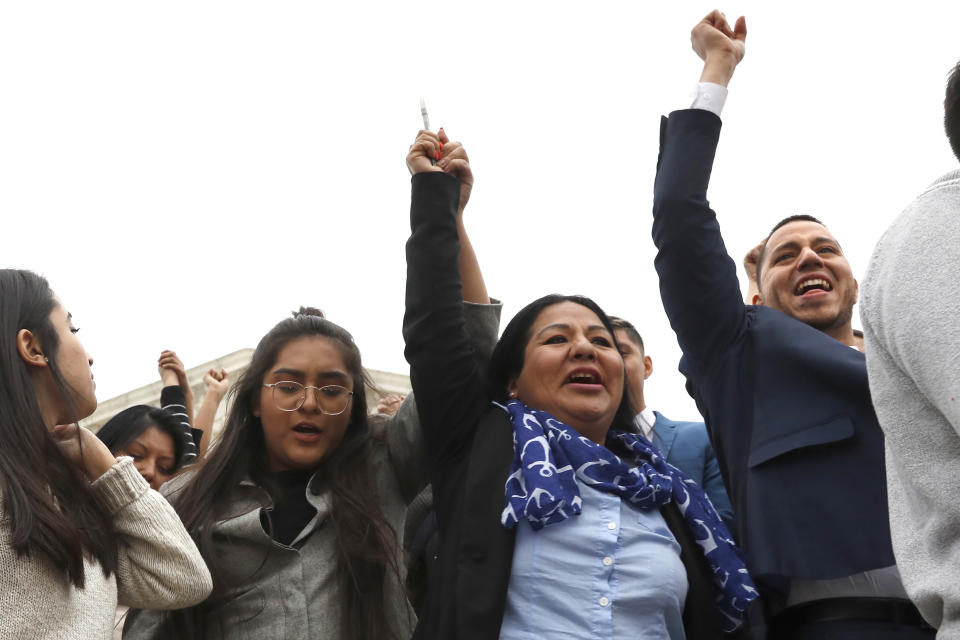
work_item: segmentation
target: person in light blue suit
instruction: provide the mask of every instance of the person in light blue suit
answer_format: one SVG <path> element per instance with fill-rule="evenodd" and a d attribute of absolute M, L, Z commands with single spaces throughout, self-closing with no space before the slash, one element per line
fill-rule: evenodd
<path fill-rule="evenodd" d="M 635 420 L 641 431 L 661 452 L 670 464 L 678 468 L 702 487 L 729 530 L 735 535 L 735 523 L 733 511 L 704 422 L 673 421 L 646 406 L 643 389 L 644 382 L 653 372 L 652 359 L 646 354 L 642 338 L 633 324 L 621 318 L 611 317 L 612 322 L 627 372 L 627 379 L 630 401 L 637 413 Z"/>

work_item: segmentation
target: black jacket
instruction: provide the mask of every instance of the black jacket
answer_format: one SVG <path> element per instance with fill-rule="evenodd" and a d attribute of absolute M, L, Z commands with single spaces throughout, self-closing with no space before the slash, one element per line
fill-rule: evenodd
<path fill-rule="evenodd" d="M 421 173 L 412 178 L 411 236 L 407 244 L 408 271 L 404 325 L 405 355 L 411 366 L 411 380 L 424 432 L 425 452 L 430 468 L 440 540 L 439 558 L 430 576 L 426 603 L 414 638 L 423 639 L 494 640 L 498 638 L 509 583 L 515 533 L 501 526 L 500 515 L 504 505 L 504 485 L 513 456 L 511 425 L 505 412 L 491 405 L 484 390 L 483 375 L 471 349 L 463 319 L 458 261 L 459 245 L 455 221 L 459 194 L 458 180 L 444 173 Z M 682 548 L 681 557 L 687 570 L 689 590 L 683 613 L 688 640 L 721 638 L 710 571 L 676 507 L 670 505 L 661 512 Z"/>

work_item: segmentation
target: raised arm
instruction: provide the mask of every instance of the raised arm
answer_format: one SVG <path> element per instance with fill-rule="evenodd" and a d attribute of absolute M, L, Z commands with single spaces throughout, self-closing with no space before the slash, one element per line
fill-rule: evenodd
<path fill-rule="evenodd" d="M 463 214 L 471 193 L 474 180 L 468 157 L 461 143 L 455 141 L 451 142 L 441 127 L 437 137 L 441 147 L 441 158 L 438 164 L 444 171 L 456 176 L 460 182 L 459 202 L 457 208 L 457 231 L 460 244 L 458 259 L 462 282 L 462 296 L 465 303 L 489 304 L 490 300 L 478 261 L 463 222 Z"/>
<path fill-rule="evenodd" d="M 716 217 L 707 200 L 707 191 L 721 125 L 719 117 L 710 111 L 695 108 L 674 112 L 662 122 L 660 154 L 654 192 L 653 238 L 658 250 L 655 265 L 659 275 L 663 303 L 687 363 L 702 371 L 714 356 L 723 352 L 742 331 L 745 313 L 734 263 L 727 254 Z M 743 54 L 746 27 L 742 17 L 731 30 L 722 14 L 714 10 L 692 30 L 693 47 L 705 62 L 700 81 L 726 85 Z"/>
<path fill-rule="evenodd" d="M 464 177 L 472 183 L 467 157 L 442 157 L 440 136 L 422 130 L 410 150 L 406 162 L 412 174 L 411 236 L 407 243 L 407 265 L 406 310 L 403 331 L 406 344 L 405 355 L 411 366 L 411 379 L 430 466 L 456 457 L 465 450 L 475 421 L 486 405 L 480 366 L 474 355 L 464 315 L 460 268 L 462 262 L 458 217 Z M 431 165 L 429 158 L 441 155 L 440 164 Z"/>
<path fill-rule="evenodd" d="M 195 429 L 202 432 L 198 447 L 198 456 L 203 457 L 209 445 L 218 408 L 229 390 L 230 384 L 229 376 L 226 370 L 222 368 L 218 371 L 212 368 L 204 375 L 203 380 L 206 386 L 206 392 L 196 415 Z"/>
<path fill-rule="evenodd" d="M 161 353 L 158 363 L 158 367 L 163 385 L 161 392 L 161 408 L 177 420 L 182 430 L 183 455 L 181 460 L 185 464 L 190 464 L 197 458 L 198 452 L 197 444 L 202 434 L 191 427 L 193 412 L 192 404 L 193 396 L 186 374 L 185 367 L 174 351 L 166 350 Z"/>

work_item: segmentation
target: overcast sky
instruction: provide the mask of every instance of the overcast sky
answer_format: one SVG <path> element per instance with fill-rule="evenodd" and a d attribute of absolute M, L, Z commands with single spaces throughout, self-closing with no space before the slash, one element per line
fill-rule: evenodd
<path fill-rule="evenodd" d="M 93 356 L 101 401 L 157 379 L 155 360 L 163 348 L 176 349 L 189 367 L 256 343 L 269 328 L 301 304 L 317 306 L 355 335 L 368 367 L 406 373 L 401 332 L 410 192 L 404 156 L 421 123 L 418 100 L 425 97 L 433 126 L 464 142 L 477 177 L 466 220 L 492 295 L 505 300 L 504 324 L 522 305 L 548 292 L 583 293 L 640 327 L 656 367 L 647 392 L 648 404 L 679 420 L 697 415 L 676 368 L 680 354 L 660 303 L 650 236 L 652 191 L 660 114 L 682 107 L 702 65 L 689 45 L 689 29 L 714 6 L 692 2 L 424 2 L 122 2 L 1 2 L 0 14 L 0 252 L 4 266 L 32 269 L 46 275 L 82 329 L 80 337 Z M 747 15 L 747 55 L 732 81 L 710 196 L 736 262 L 782 216 L 803 212 L 821 217 L 841 241 L 857 275 L 862 277 L 874 244 L 894 216 L 933 179 L 957 166 L 941 129 L 945 75 L 960 56 L 960 3 L 764 2 L 721 6 L 728 16 Z"/>

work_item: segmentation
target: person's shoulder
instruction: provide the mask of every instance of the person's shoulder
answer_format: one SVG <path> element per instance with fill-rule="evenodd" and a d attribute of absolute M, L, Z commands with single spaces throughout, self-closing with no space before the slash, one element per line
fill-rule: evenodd
<path fill-rule="evenodd" d="M 678 437 L 699 438 L 708 439 L 705 423 L 701 421 L 675 421 Z"/>
<path fill-rule="evenodd" d="M 195 465 L 183 469 L 172 478 L 163 484 L 160 488 L 160 493 L 169 501 L 176 497 L 176 495 L 182 491 L 196 475 L 198 469 Z"/>

